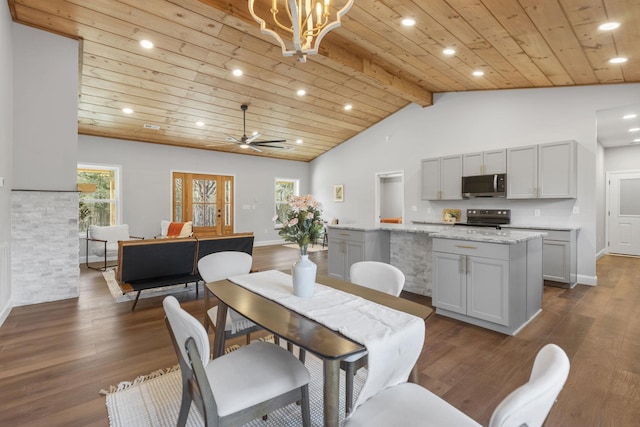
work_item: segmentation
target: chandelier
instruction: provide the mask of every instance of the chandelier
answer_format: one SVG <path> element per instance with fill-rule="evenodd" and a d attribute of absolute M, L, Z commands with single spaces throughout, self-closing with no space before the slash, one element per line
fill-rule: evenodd
<path fill-rule="evenodd" d="M 320 42 L 327 33 L 341 25 L 340 18 L 353 6 L 354 0 L 337 0 L 344 5 L 339 9 L 331 6 L 332 0 L 272 0 L 270 9 L 255 10 L 256 3 L 265 4 L 265 0 L 249 0 L 249 9 L 252 16 L 260 25 L 262 33 L 274 37 L 280 45 L 284 56 L 297 56 L 300 62 L 306 62 L 306 55 L 317 54 Z M 284 40 L 281 34 L 290 39 Z M 264 18 L 257 15 L 262 14 Z M 331 16 L 335 13 L 335 18 Z"/>

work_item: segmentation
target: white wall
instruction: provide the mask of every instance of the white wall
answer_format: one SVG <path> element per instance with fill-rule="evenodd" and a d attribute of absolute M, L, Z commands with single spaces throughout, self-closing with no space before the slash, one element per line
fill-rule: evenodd
<path fill-rule="evenodd" d="M 39 190 L 76 191 L 77 127 L 78 41 L 56 35 L 18 24 L 13 24 L 14 50 L 15 66 L 21 71 L 14 74 L 14 90 L 16 95 L 14 102 L 13 190 Z"/>
<path fill-rule="evenodd" d="M 10 248 L 10 217 L 12 174 L 13 116 L 13 49 L 12 24 L 7 2 L 0 2 L 0 180 L 4 180 L 4 184 L 0 189 L 0 247 Z M 11 280 L 9 272 L 9 266 L 0 261 L 0 326 L 8 315 L 11 308 Z"/>
<path fill-rule="evenodd" d="M 171 220 L 171 171 L 194 172 L 235 176 L 235 232 L 254 231 L 256 244 L 261 244 L 281 242 L 273 223 L 275 200 L 274 187 L 276 178 L 300 179 L 300 194 L 307 194 L 309 190 L 309 164 L 305 162 L 288 161 L 252 156 L 176 147 L 80 135 L 78 163 L 120 165 L 122 172 L 122 223 L 129 224 L 132 235 L 151 237 L 160 233 L 160 220 Z"/>
<path fill-rule="evenodd" d="M 434 106 L 423 108 L 411 105 L 313 161 L 311 166 L 312 192 L 317 196 L 327 199 L 334 184 L 345 184 L 345 201 L 341 203 L 330 202 L 326 207 L 327 215 L 339 218 L 341 223 L 374 223 L 374 177 L 377 172 L 392 170 L 404 170 L 405 182 L 405 220 L 439 218 L 443 208 L 495 207 L 512 209 L 513 223 L 564 225 L 581 226 L 578 238 L 578 270 L 580 283 L 595 283 L 596 227 L 596 199 L 594 192 L 596 177 L 596 110 L 637 102 L 640 95 L 640 84 L 581 87 L 447 93 L 434 95 Z M 516 201 L 492 199 L 488 200 L 457 201 L 453 203 L 422 201 L 420 197 L 420 159 L 445 155 L 550 142 L 570 139 L 578 141 L 578 197 L 574 200 L 526 200 Z M 541 217 L 534 217 L 534 209 L 541 209 Z M 572 210 L 577 204 L 581 214 L 573 214 Z M 353 159 L 363 159 L 356 163 Z"/>

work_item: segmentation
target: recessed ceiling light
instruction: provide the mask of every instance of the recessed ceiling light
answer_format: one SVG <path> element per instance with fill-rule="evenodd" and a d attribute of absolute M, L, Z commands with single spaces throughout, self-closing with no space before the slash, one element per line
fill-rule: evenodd
<path fill-rule="evenodd" d="M 302 144 L 303 142 L 303 140 L 301 139 L 297 139 L 296 142 L 298 144 Z"/>
<path fill-rule="evenodd" d="M 476 70 L 478 71 L 473 71 L 473 76 L 480 77 L 478 76 L 483 76 L 484 74 L 484 72 L 482 71 Z"/>
<path fill-rule="evenodd" d="M 637 115 L 635 114 L 628 114 L 623 116 L 623 119 L 632 119 L 637 117 Z"/>
<path fill-rule="evenodd" d="M 351 104 L 347 104 L 344 106 L 344 110 L 349 111 L 353 109 L 351 108 L 353 108 Z"/>
<path fill-rule="evenodd" d="M 307 92 L 303 89 L 300 89 L 295 93 L 299 96 L 304 96 L 306 93 Z"/>
<path fill-rule="evenodd" d="M 443 50 L 443 54 L 448 55 L 453 55 L 457 52 L 453 49 L 451 48 L 447 48 Z"/>
<path fill-rule="evenodd" d="M 122 109 L 122 112 L 126 114 L 132 114 L 133 112 L 132 108 L 126 107 Z"/>
<path fill-rule="evenodd" d="M 411 18 L 403 18 L 401 22 L 403 26 L 414 26 L 416 23 L 415 19 Z"/>
<path fill-rule="evenodd" d="M 632 141 L 635 143 L 639 143 L 640 142 L 640 138 L 637 138 Z"/>
<path fill-rule="evenodd" d="M 201 127 L 205 126 L 204 125 L 204 122 L 200 121 L 198 121 L 197 123 L 196 121 L 196 126 Z"/>
<path fill-rule="evenodd" d="M 613 64 L 617 64 L 627 62 L 628 58 L 624 57 L 617 57 L 613 58 L 610 58 L 608 62 Z"/>
<path fill-rule="evenodd" d="M 232 72 L 234 76 L 238 76 L 238 77 L 243 75 L 243 71 L 239 69 L 234 69 Z"/>
<path fill-rule="evenodd" d="M 630 127 L 629 132 L 636 132 L 640 131 L 640 127 L 636 127 L 635 128 L 631 128 Z"/>
<path fill-rule="evenodd" d="M 617 28 L 620 27 L 620 23 L 616 22 L 606 22 L 608 23 L 601 24 L 598 28 L 601 30 L 605 31 L 609 31 Z"/>
<path fill-rule="evenodd" d="M 146 49 L 150 49 L 154 47 L 154 44 L 149 40 L 141 40 L 140 43 L 141 46 Z"/>

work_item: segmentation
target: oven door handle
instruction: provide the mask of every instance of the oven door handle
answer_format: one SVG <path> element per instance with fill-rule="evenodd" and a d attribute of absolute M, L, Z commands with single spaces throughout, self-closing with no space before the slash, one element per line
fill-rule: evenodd
<path fill-rule="evenodd" d="M 493 189 L 494 193 L 497 193 L 498 189 L 497 188 L 497 181 L 498 175 L 496 174 L 494 174 L 493 179 Z"/>

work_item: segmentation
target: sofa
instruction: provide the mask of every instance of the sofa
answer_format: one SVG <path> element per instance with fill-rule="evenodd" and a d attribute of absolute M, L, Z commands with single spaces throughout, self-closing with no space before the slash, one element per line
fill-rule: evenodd
<path fill-rule="evenodd" d="M 254 238 L 253 233 L 240 233 L 227 236 L 204 238 L 179 238 L 144 240 L 130 240 L 118 242 L 118 260 L 116 278 L 123 293 L 138 292 L 132 307 L 134 311 L 142 291 L 170 285 L 196 283 L 196 297 L 198 293 L 197 285 L 202 279 L 197 268 L 197 263 L 200 258 L 214 252 L 229 251 L 240 251 L 252 254 Z"/>

